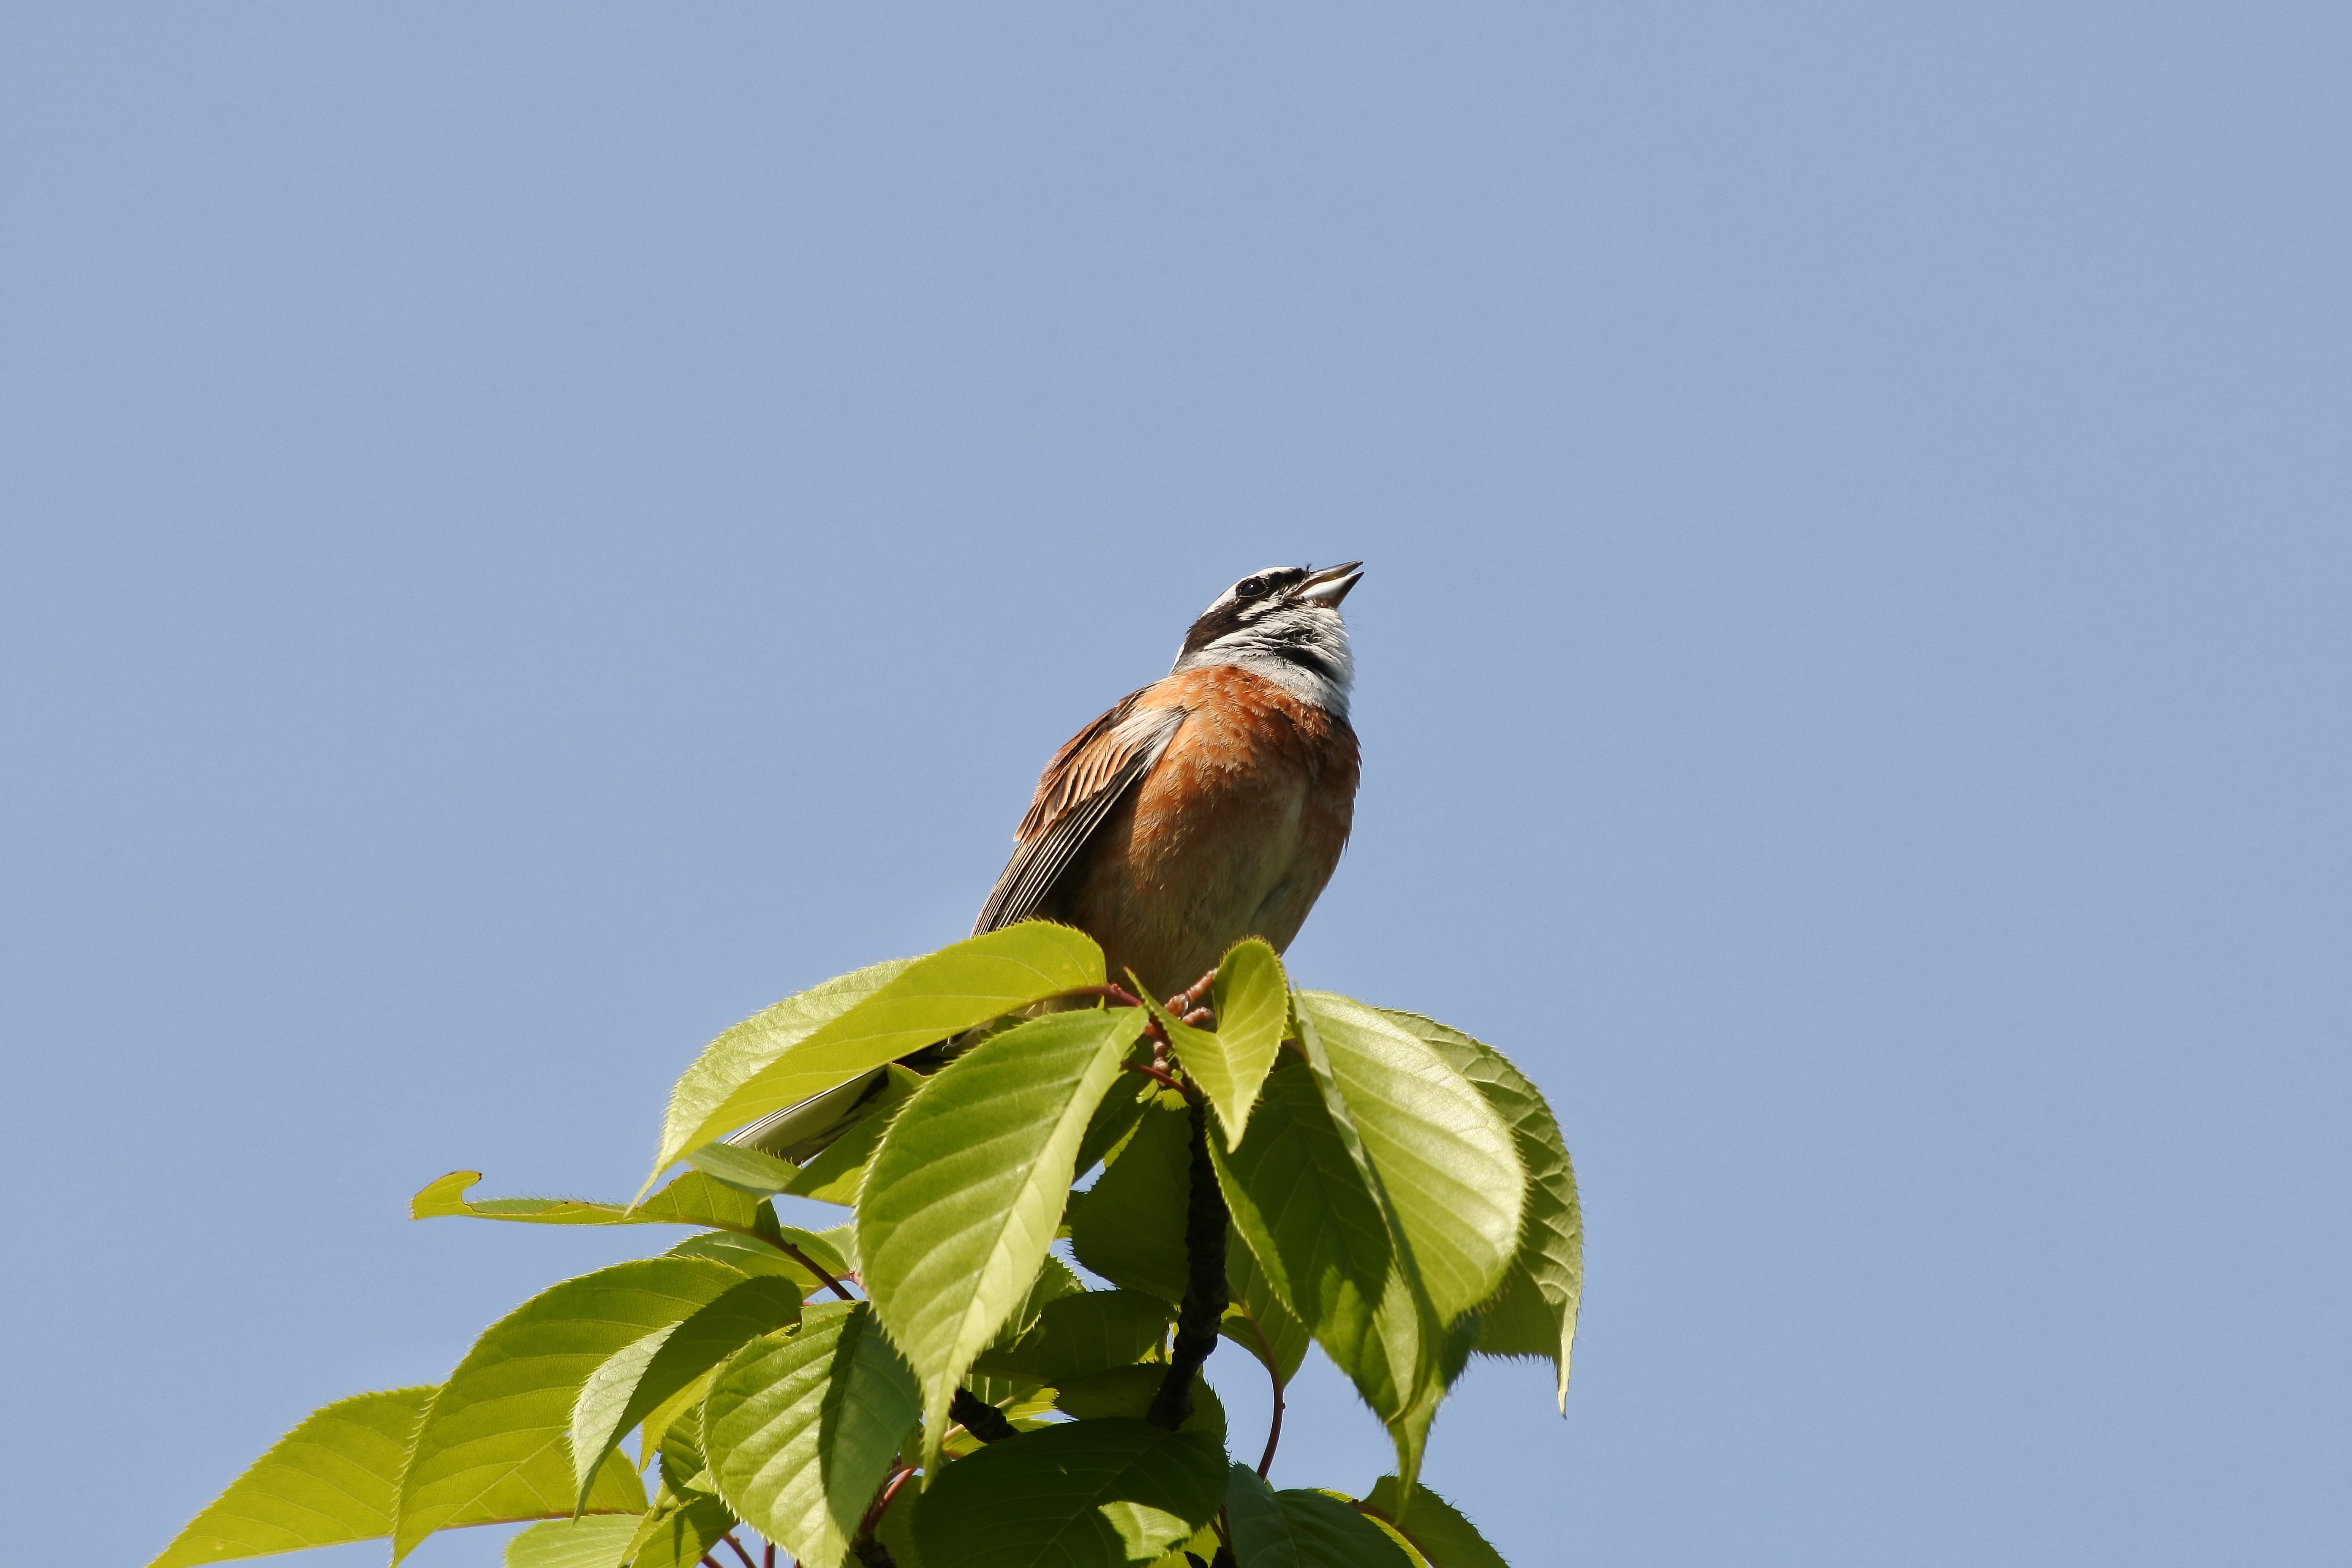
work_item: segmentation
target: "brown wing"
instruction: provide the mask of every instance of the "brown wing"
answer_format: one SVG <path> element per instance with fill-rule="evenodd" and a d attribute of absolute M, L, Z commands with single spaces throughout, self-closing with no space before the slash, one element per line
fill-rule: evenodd
<path fill-rule="evenodd" d="M 1016 848 L 975 921 L 973 935 L 997 930 L 1034 917 L 1063 871 L 1076 859 L 1097 827 L 1159 758 L 1185 718 L 1185 708 L 1143 704 L 1148 688 L 1131 694 L 1066 743 L 1048 764 L 1016 835 Z"/>

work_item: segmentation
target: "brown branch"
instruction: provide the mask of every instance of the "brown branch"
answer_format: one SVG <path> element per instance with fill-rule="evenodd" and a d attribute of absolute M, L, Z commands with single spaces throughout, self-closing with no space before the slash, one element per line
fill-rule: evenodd
<path fill-rule="evenodd" d="M 762 1237 L 812 1273 L 840 1300 L 852 1301 L 858 1300 L 838 1279 L 820 1266 L 803 1251 L 780 1237 Z"/>
<path fill-rule="evenodd" d="M 725 1543 L 731 1547 L 743 1563 L 744 1568 L 756 1568 L 754 1562 L 748 1552 L 733 1533 L 730 1532 L 721 1538 Z"/>
<path fill-rule="evenodd" d="M 1170 1431 L 1178 1430 L 1192 1411 L 1192 1386 L 1199 1369 L 1218 1344 L 1218 1326 L 1231 1297 L 1224 1265 L 1228 1215 L 1209 1149 L 1206 1100 L 1196 1097 L 1190 1103 L 1192 1152 L 1185 1236 L 1189 1278 L 1171 1352 L 1171 1363 L 1145 1419 Z"/>

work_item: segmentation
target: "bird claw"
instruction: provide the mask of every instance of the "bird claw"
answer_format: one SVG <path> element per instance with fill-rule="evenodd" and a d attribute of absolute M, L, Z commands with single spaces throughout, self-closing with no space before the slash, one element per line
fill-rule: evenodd
<path fill-rule="evenodd" d="M 1168 1012 L 1189 1024 L 1193 1022 L 1193 1013 L 1203 1011 L 1199 1005 L 1212 988 L 1218 972 L 1213 968 L 1205 973 L 1191 987 L 1168 1000 L 1166 1005 Z"/>

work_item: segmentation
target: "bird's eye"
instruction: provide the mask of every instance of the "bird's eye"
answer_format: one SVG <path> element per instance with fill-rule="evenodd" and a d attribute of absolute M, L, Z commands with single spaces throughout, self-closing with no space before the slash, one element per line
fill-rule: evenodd
<path fill-rule="evenodd" d="M 1234 591 L 1236 596 L 1242 598 L 1253 598 L 1261 596 L 1267 591 L 1267 584 L 1262 577 L 1251 576 L 1237 584 Z"/>

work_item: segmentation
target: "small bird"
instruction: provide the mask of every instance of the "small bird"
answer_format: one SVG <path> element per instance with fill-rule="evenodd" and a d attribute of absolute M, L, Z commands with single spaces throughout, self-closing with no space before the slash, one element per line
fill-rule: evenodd
<path fill-rule="evenodd" d="M 1330 568 L 1270 567 L 1239 580 L 1194 620 L 1170 675 L 1128 696 L 1066 743 L 1048 764 L 1016 834 L 1016 848 L 975 921 L 975 936 L 1034 918 L 1060 921 L 1087 932 L 1103 949 L 1114 982 L 1132 973 L 1156 999 L 1197 987 L 1234 943 L 1255 935 L 1286 950 L 1333 873 L 1349 832 L 1360 767 L 1358 742 L 1348 720 L 1353 661 L 1339 605 L 1362 575 L 1360 561 Z M 724 1142 L 802 1161 L 824 1146 L 885 1082 L 879 1069 L 740 1128 Z M 935 1058 L 950 1047 L 919 1051 L 910 1062 Z"/>
<path fill-rule="evenodd" d="M 1157 996 L 1172 995 L 1214 967 L 1233 943 L 1257 935 L 1280 952 L 1293 940 L 1334 870 L 1349 832 L 1360 767 L 1358 742 L 1348 720 L 1353 661 L 1339 605 L 1362 575 L 1360 561 L 1332 568 L 1270 567 L 1239 580 L 1195 619 L 1169 676 L 1129 695 L 1066 743 L 1047 765 L 1016 835 L 1016 848 L 975 921 L 974 935 L 1039 917 L 1084 930 L 1103 947 L 1115 981 L 1130 971 Z"/>

